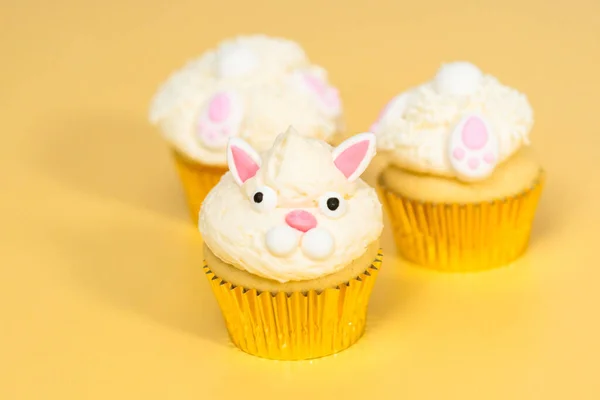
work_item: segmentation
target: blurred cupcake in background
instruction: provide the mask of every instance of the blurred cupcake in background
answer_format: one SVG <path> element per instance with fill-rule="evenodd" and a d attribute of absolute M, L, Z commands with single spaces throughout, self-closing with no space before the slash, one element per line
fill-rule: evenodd
<path fill-rule="evenodd" d="M 240 137 L 259 151 L 268 150 L 277 134 L 294 125 L 303 135 L 330 142 L 334 141 L 342 126 L 342 108 L 337 89 L 329 84 L 326 71 L 321 67 L 311 64 L 302 48 L 296 43 L 288 40 L 260 35 L 236 37 L 220 43 L 216 49 L 208 51 L 173 74 L 159 89 L 152 102 L 150 112 L 150 121 L 159 127 L 172 149 L 180 177 L 182 181 L 193 220 L 197 222 L 199 209 L 205 196 L 227 170 L 226 148 L 229 137 Z"/>
<path fill-rule="evenodd" d="M 386 106 L 371 130 L 377 135 L 378 150 L 385 152 L 389 162 L 378 178 L 380 194 L 392 223 L 398 250 L 407 259 L 422 266 L 449 271 L 469 271 L 493 268 L 511 262 L 526 250 L 545 174 L 529 146 L 529 134 L 533 124 L 533 111 L 525 95 L 502 84 L 494 76 L 484 75 L 476 65 L 465 62 L 456 62 L 443 65 L 433 80 L 398 95 Z"/>

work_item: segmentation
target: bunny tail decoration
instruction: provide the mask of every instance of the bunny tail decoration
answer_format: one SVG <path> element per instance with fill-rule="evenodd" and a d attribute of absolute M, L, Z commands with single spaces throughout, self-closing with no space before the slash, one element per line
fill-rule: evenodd
<path fill-rule="evenodd" d="M 227 170 L 227 144 L 230 138 L 242 138 L 260 152 L 270 147 L 277 135 L 291 124 L 301 129 L 303 135 L 334 143 L 343 129 L 342 108 L 338 90 L 329 83 L 326 71 L 317 65 L 311 64 L 301 47 L 293 41 L 261 35 L 250 35 L 225 40 L 214 49 L 191 61 L 169 78 L 161 87 L 153 99 L 150 111 L 150 121 L 158 126 L 173 150 L 174 157 L 185 192 L 192 220 L 197 223 L 199 209 L 205 197 Z"/>
<path fill-rule="evenodd" d="M 359 178 L 376 153 L 375 136 L 369 133 L 356 135 L 334 148 L 324 142 L 302 136 L 291 128 L 276 138 L 271 149 L 261 155 L 246 142 L 238 138 L 230 138 L 227 149 L 229 171 L 207 197 L 201 209 L 199 227 L 205 243 L 206 273 L 222 310 L 232 340 L 240 348 L 249 353 L 272 359 L 304 359 L 320 357 L 343 350 L 358 340 L 364 330 L 368 300 L 381 263 L 381 254 L 378 243 L 382 228 L 382 210 L 375 191 Z"/>
<path fill-rule="evenodd" d="M 397 96 L 387 105 L 373 126 L 380 150 L 388 153 L 391 165 L 383 170 L 379 179 L 381 197 L 389 212 L 398 249 L 403 256 L 421 266 L 447 271 L 470 271 L 487 269 L 505 265 L 520 256 L 526 249 L 545 174 L 529 147 L 529 133 L 533 124 L 533 113 L 526 96 L 500 83 L 496 78 L 484 74 L 473 63 L 456 62 L 443 65 L 433 80 Z"/>

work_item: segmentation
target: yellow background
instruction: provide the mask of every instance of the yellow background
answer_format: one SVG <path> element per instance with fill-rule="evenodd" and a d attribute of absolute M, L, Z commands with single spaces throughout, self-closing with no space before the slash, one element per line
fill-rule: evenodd
<path fill-rule="evenodd" d="M 600 4 L 597 0 L 405 1 L 254 0 L 250 1 L 60 0 L 3 0 L 0 6 L 0 114 L 2 123 L 0 221 L 0 399 L 103 399 L 318 398 L 470 399 L 599 399 L 600 265 L 597 258 L 600 215 L 599 144 Z M 341 90 L 351 131 L 366 130 L 386 101 L 398 92 L 432 77 L 441 62 L 465 58 L 529 95 L 537 115 L 532 140 L 550 176 L 540 206 L 530 251 L 512 267 L 473 275 L 440 274 L 411 267 L 397 258 L 388 228 L 384 233 L 385 263 L 372 299 L 367 335 L 353 348 L 336 356 L 309 362 L 275 362 L 244 355 L 229 344 L 220 314 L 202 272 L 201 240 L 190 222 L 171 158 L 157 131 L 146 122 L 148 103 L 159 83 L 183 63 L 226 36 L 257 32 L 280 35 L 300 41 L 314 61 L 326 67 Z"/>

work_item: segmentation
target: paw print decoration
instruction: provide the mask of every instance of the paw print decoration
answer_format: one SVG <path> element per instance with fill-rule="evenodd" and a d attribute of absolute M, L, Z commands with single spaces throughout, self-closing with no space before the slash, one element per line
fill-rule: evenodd
<path fill-rule="evenodd" d="M 491 175 L 497 164 L 498 156 L 498 142 L 486 120 L 480 115 L 472 114 L 464 117 L 455 128 L 451 134 L 448 148 L 449 152 L 450 163 L 455 171 L 458 178 L 464 181 L 475 181 L 483 179 Z"/>
<path fill-rule="evenodd" d="M 227 145 L 229 138 L 238 135 L 243 116 L 244 109 L 242 100 L 238 93 L 231 91 L 222 91 L 215 94 L 209 101 L 199 116 L 197 126 L 197 136 L 206 147 L 213 149 L 224 149 Z"/>
<path fill-rule="evenodd" d="M 303 71 L 296 74 L 296 80 L 307 90 L 317 97 L 320 103 L 322 109 L 327 115 L 336 116 L 341 113 L 341 102 L 338 90 L 335 87 L 331 86 L 321 78 L 308 72 Z"/>

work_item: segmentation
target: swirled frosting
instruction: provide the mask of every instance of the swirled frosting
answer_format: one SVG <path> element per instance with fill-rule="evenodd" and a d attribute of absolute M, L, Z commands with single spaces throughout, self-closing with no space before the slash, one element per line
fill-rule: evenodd
<path fill-rule="evenodd" d="M 523 146 L 529 144 L 529 133 L 533 124 L 533 111 L 525 95 L 502 84 L 491 75 L 484 75 L 475 65 L 465 62 L 457 62 L 443 65 L 433 80 L 402 93 L 389 102 L 372 128 L 377 137 L 378 149 L 388 153 L 392 164 L 402 168 L 417 172 L 457 178 L 464 180 L 478 180 L 489 176 L 495 166 L 508 158 Z"/>
<path fill-rule="evenodd" d="M 341 127 L 341 105 L 337 90 L 329 85 L 326 70 L 310 63 L 301 47 L 293 41 L 261 35 L 239 37 L 222 42 L 216 49 L 208 51 L 173 74 L 162 86 L 153 99 L 150 111 L 150 121 L 159 126 L 165 138 L 178 150 L 194 160 L 207 164 L 224 166 L 226 162 L 225 148 L 230 137 L 240 137 L 259 150 L 265 150 L 271 145 L 277 134 L 294 125 L 304 135 L 328 141 Z"/>
<path fill-rule="evenodd" d="M 230 170 L 206 198 L 201 209 L 199 228 L 206 244 L 215 255 L 225 262 L 259 276 L 281 282 L 306 280 L 321 277 L 338 271 L 363 254 L 369 245 L 379 237 L 383 228 L 381 205 L 374 190 L 357 177 L 364 170 L 375 153 L 374 135 L 368 134 L 357 135 L 333 149 L 325 142 L 300 135 L 292 130 L 278 136 L 271 149 L 260 156 L 245 142 L 231 140 L 228 148 Z"/>

